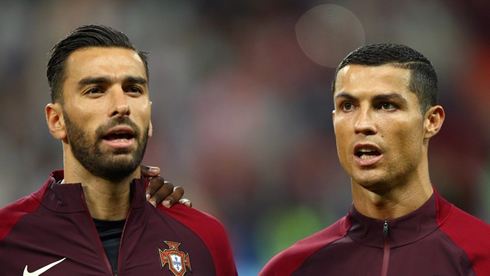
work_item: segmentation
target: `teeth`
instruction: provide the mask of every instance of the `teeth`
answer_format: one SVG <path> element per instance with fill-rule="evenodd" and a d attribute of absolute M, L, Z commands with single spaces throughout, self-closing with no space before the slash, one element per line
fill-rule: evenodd
<path fill-rule="evenodd" d="M 118 139 L 114 139 L 113 141 L 123 142 L 124 141 L 128 141 L 128 139 L 122 138 Z"/>
<path fill-rule="evenodd" d="M 370 159 L 375 157 L 379 155 L 379 152 L 375 149 L 368 147 L 364 148 L 359 148 L 356 154 L 359 158 L 364 159 Z"/>
<path fill-rule="evenodd" d="M 376 157 L 376 155 L 361 155 L 360 158 L 363 159 L 368 159 Z"/>

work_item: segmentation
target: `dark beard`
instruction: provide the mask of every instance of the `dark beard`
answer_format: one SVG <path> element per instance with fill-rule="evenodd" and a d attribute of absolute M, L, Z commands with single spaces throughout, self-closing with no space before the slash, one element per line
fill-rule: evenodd
<path fill-rule="evenodd" d="M 149 126 L 147 126 L 144 132 L 141 132 L 137 125 L 132 122 L 128 117 L 117 117 L 106 124 L 97 128 L 94 136 L 96 141 L 92 145 L 89 138 L 92 133 L 86 133 L 77 125 L 71 121 L 63 109 L 66 126 L 68 142 L 75 157 L 83 167 L 95 176 L 113 182 L 118 182 L 131 175 L 139 166 L 143 158 L 145 152 L 148 139 L 148 134 Z M 103 134 L 117 125 L 126 125 L 132 128 L 134 132 L 134 138 L 137 143 L 137 147 L 131 158 L 122 160 L 114 157 L 113 155 L 126 154 L 130 151 L 127 149 L 115 149 L 111 154 L 102 152 L 100 145 L 103 139 Z"/>

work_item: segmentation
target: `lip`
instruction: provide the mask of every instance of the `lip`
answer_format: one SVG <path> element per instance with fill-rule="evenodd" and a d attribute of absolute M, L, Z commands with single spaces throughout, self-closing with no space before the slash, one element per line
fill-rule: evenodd
<path fill-rule="evenodd" d="M 107 132 L 103 135 L 103 137 L 102 142 L 112 148 L 117 149 L 125 149 L 129 148 L 133 146 L 135 142 L 134 136 L 134 132 L 132 128 L 128 126 L 119 126 L 112 128 Z M 127 134 L 131 136 L 131 138 L 125 139 L 109 140 L 104 138 L 106 137 L 114 134 Z"/>
<path fill-rule="evenodd" d="M 373 144 L 369 144 L 363 143 L 365 144 L 359 144 L 355 145 L 353 153 L 354 158 L 354 162 L 359 166 L 361 167 L 365 167 L 372 166 L 379 162 L 383 157 L 383 154 L 379 147 Z M 361 148 L 368 148 L 376 151 L 380 154 L 371 158 L 365 159 L 363 159 L 356 154 Z"/>
<path fill-rule="evenodd" d="M 110 129 L 109 131 L 104 134 L 104 136 L 106 136 L 117 133 L 126 133 L 131 135 L 134 136 L 134 132 L 132 128 L 128 126 L 124 125 L 120 125 Z"/>

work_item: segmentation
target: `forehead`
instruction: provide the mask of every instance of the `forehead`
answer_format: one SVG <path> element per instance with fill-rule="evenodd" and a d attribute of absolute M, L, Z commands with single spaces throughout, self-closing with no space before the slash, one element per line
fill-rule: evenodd
<path fill-rule="evenodd" d="M 67 78 L 82 78 L 86 76 L 105 75 L 111 75 L 116 76 L 122 74 L 133 75 L 146 78 L 145 66 L 139 55 L 134 50 L 116 47 L 87 47 L 75 51 L 68 56 L 65 69 L 65 75 Z"/>
<path fill-rule="evenodd" d="M 339 93 L 360 94 L 400 93 L 401 94 L 410 92 L 408 87 L 411 75 L 410 70 L 402 68 L 395 67 L 391 65 L 374 66 L 356 65 L 347 65 L 338 72 L 335 86 L 334 97 Z"/>

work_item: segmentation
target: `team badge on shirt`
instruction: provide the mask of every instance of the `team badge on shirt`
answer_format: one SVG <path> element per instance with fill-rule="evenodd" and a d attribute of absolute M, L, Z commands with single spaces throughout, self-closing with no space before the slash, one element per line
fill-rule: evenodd
<path fill-rule="evenodd" d="M 187 271 L 187 267 L 192 272 L 190 261 L 189 254 L 179 250 L 180 243 L 168 241 L 164 241 L 170 248 L 162 250 L 158 247 L 162 268 L 167 264 L 170 271 L 176 276 L 183 276 Z"/>

